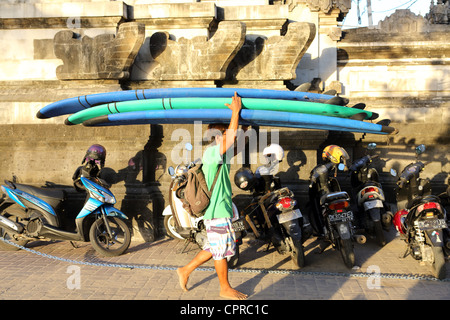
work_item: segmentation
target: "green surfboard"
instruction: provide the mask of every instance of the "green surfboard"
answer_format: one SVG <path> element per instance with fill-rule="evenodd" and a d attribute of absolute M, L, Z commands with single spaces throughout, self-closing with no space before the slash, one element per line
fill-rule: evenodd
<path fill-rule="evenodd" d="M 226 103 L 231 104 L 231 98 L 160 98 L 158 99 L 136 100 L 105 104 L 97 106 L 77 112 L 68 117 L 65 122 L 68 125 L 79 124 L 89 119 L 110 114 L 138 111 L 182 109 L 228 109 Z M 266 99 L 248 98 L 242 98 L 242 109 L 288 112 L 321 115 L 359 120 L 372 120 L 377 118 L 378 114 L 368 111 L 350 107 L 311 102 L 287 100 Z"/>

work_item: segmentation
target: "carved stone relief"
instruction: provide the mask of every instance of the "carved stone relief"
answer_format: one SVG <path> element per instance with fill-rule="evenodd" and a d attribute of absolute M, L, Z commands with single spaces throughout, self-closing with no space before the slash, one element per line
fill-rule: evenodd
<path fill-rule="evenodd" d="M 383 32 L 394 32 L 398 33 L 411 32 L 425 32 L 429 25 L 426 19 L 419 15 L 414 14 L 414 13 L 407 9 L 397 10 L 391 15 L 383 20 L 379 22 L 379 29 Z"/>
<path fill-rule="evenodd" d="M 154 70 L 152 74 L 154 78 L 149 80 L 221 80 L 225 78 L 227 68 L 230 62 L 241 48 L 244 42 L 246 30 L 245 24 L 235 21 L 224 21 L 219 23 L 218 28 L 213 37 L 208 40 L 207 37 L 195 37 L 191 39 L 181 38 L 177 41 L 171 40 L 168 32 L 158 32 L 152 35 L 150 42 L 150 52 L 157 66 Z"/>
<path fill-rule="evenodd" d="M 312 12 L 313 11 L 321 11 L 325 13 L 329 13 L 332 9 L 338 9 L 342 12 L 346 13 L 350 10 L 351 6 L 351 0 L 304 0 Z"/>
<path fill-rule="evenodd" d="M 450 22 L 450 1 L 448 0 L 437 0 L 437 2 L 435 5 L 433 0 L 430 6 L 430 11 L 425 17 L 430 23 L 435 24 L 449 24 Z"/>
<path fill-rule="evenodd" d="M 313 40 L 315 35 L 315 25 L 310 23 L 296 22 L 288 24 L 288 30 L 285 36 L 273 36 L 266 39 L 259 37 L 253 40 L 247 38 L 244 45 L 235 58 L 229 68 L 227 78 L 230 81 L 233 77 L 237 80 L 288 80 L 295 79 L 296 75 L 296 68 L 301 59 Z"/>
<path fill-rule="evenodd" d="M 86 36 L 79 39 L 75 33 L 69 30 L 61 31 L 56 34 L 54 38 L 54 52 L 56 57 L 63 60 L 63 65 L 58 66 L 56 72 L 57 77 L 61 80 L 125 79 L 129 77 L 128 71 L 136 56 L 144 40 L 145 26 L 142 24 L 131 22 L 121 24 L 118 29 L 117 35 L 107 34 L 97 36 L 93 38 Z"/>
<path fill-rule="evenodd" d="M 267 38 L 260 36 L 246 36 L 246 25 L 238 21 L 221 21 L 213 36 L 209 39 L 205 36 L 199 36 L 191 39 L 181 38 L 173 41 L 168 32 L 155 32 L 145 43 L 148 49 L 142 50 L 135 66 L 142 71 L 139 80 L 154 81 L 194 81 L 215 80 L 250 81 L 291 80 L 296 78 L 296 67 L 313 40 L 316 32 L 315 24 L 303 22 L 290 22 L 285 36 L 274 36 Z M 92 38 L 85 36 L 80 39 L 71 31 L 61 31 L 54 37 L 54 51 L 56 56 L 65 63 L 57 68 L 57 75 L 60 80 L 95 79 L 129 79 L 128 71 L 133 63 L 144 40 L 144 25 L 137 23 L 125 23 L 119 26 L 117 36 L 106 34 Z M 141 67 L 145 61 L 147 68 Z"/>

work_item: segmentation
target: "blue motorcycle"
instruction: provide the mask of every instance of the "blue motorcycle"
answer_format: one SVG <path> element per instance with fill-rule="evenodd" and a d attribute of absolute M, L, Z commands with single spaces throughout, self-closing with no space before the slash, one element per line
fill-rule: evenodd
<path fill-rule="evenodd" d="M 101 185 L 107 186 L 106 182 L 98 178 L 89 179 L 80 176 L 79 181 L 87 193 L 87 199 L 82 208 L 75 218 L 68 219 L 69 211 L 66 194 L 64 190 L 36 187 L 5 180 L 5 185 L 0 186 L 3 193 L 0 203 L 0 237 L 17 244 L 23 246 L 30 241 L 43 240 L 61 240 L 90 242 L 96 251 L 105 256 L 118 256 L 127 250 L 131 241 L 131 232 L 124 220 L 128 219 L 126 215 L 114 207 L 116 200 L 113 194 L 106 188 Z M 19 248 L 0 240 L 0 248 L 8 250 L 20 249 Z"/>

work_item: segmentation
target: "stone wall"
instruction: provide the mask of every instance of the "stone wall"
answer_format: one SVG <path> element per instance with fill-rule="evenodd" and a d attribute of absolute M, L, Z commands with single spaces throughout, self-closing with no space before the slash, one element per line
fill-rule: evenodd
<path fill-rule="evenodd" d="M 372 141 L 381 141 L 381 152 L 387 160 L 381 164 L 385 173 L 392 167 L 401 168 L 414 159 L 414 146 L 423 143 L 427 145 L 428 150 L 421 159 L 429 162 L 423 174 L 432 179 L 436 191 L 443 190 L 450 171 L 450 147 L 450 88 L 449 84 L 450 74 L 449 62 L 450 46 L 448 39 L 449 25 L 432 24 L 421 16 L 413 14 L 408 10 L 397 10 L 394 14 L 379 23 L 378 28 L 361 28 L 346 31 L 338 45 L 338 72 L 344 95 L 350 98 L 350 104 L 364 100 L 370 109 L 380 114 L 380 118 L 388 118 L 392 120 L 392 125 L 399 129 L 399 134 L 387 138 L 373 137 Z"/>
<path fill-rule="evenodd" d="M 385 174 L 390 166 L 400 166 L 400 159 L 411 159 L 411 149 L 414 142 L 431 144 L 429 173 L 436 175 L 435 185 L 441 185 L 448 171 L 448 80 L 448 44 L 440 38 L 448 29 L 416 29 L 421 28 L 435 28 L 420 20 L 399 26 L 385 23 L 380 30 L 354 30 L 343 33 L 338 25 L 350 8 L 351 0 L 285 0 L 281 1 L 255 0 L 242 1 L 230 0 L 209 1 L 167 0 L 108 1 L 104 0 L 36 0 L 20 1 L 10 0 L 0 3 L 0 43 L 4 51 L 0 62 L 0 131 L 1 137 L 0 179 L 8 179 L 15 175 L 21 182 L 39 185 L 48 184 L 68 190 L 71 199 L 80 200 L 80 196 L 71 189 L 71 178 L 89 145 L 99 142 L 107 148 L 107 173 L 120 206 L 132 219 L 135 238 L 150 241 L 157 235 L 162 210 L 167 204 L 167 196 L 170 179 L 166 172 L 168 166 L 175 165 L 186 155 L 176 151 L 187 139 L 201 152 L 197 129 L 192 125 L 184 126 L 184 135 L 180 136 L 175 125 L 152 125 L 94 128 L 63 125 L 65 116 L 43 120 L 35 118 L 37 110 L 52 102 L 84 94 L 144 88 L 179 87 L 242 87 L 293 90 L 305 83 L 311 83 L 310 90 L 320 92 L 333 89 L 350 99 L 350 104 L 365 102 L 368 108 L 394 120 L 394 125 L 400 129 L 399 135 L 392 138 L 381 136 L 309 130 L 258 128 L 260 137 L 267 136 L 267 142 L 278 140 L 285 150 L 286 157 L 280 168 L 281 181 L 293 189 L 303 211 L 307 192 L 306 184 L 310 171 L 317 163 L 318 150 L 331 143 L 341 144 L 353 155 L 359 155 L 368 142 L 377 141 L 384 159 L 391 158 L 380 167 L 389 186 L 394 180 Z M 257 147 L 247 151 L 247 158 L 258 159 L 250 165 L 253 170 L 262 163 Z M 245 194 L 234 188 L 235 200 L 241 204 Z M 232 175 L 242 164 L 237 157 L 232 167 Z M 263 147 L 265 140 L 256 141 Z"/>

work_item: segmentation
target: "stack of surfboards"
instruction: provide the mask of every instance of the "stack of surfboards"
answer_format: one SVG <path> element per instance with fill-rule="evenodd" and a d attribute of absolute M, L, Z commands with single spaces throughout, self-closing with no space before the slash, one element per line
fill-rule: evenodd
<path fill-rule="evenodd" d="M 62 100 L 50 104 L 39 110 L 36 117 L 43 119 L 65 115 L 71 115 L 64 121 L 68 125 L 82 124 L 86 126 L 108 126 L 142 124 L 185 124 L 200 121 L 204 123 L 229 123 L 231 116 L 231 111 L 225 104 L 230 104 L 235 92 L 242 98 L 242 108 L 240 116 L 240 124 L 244 125 L 301 128 L 381 134 L 392 134 L 398 131 L 394 128 L 389 126 L 390 120 L 383 120 L 377 123 L 371 122 L 379 117 L 376 113 L 364 110 L 365 105 L 361 103 L 351 107 L 345 106 L 348 100 L 332 95 L 304 92 L 261 89 L 226 88 L 169 88 L 167 89 L 154 89 L 132 90 L 86 95 Z"/>

